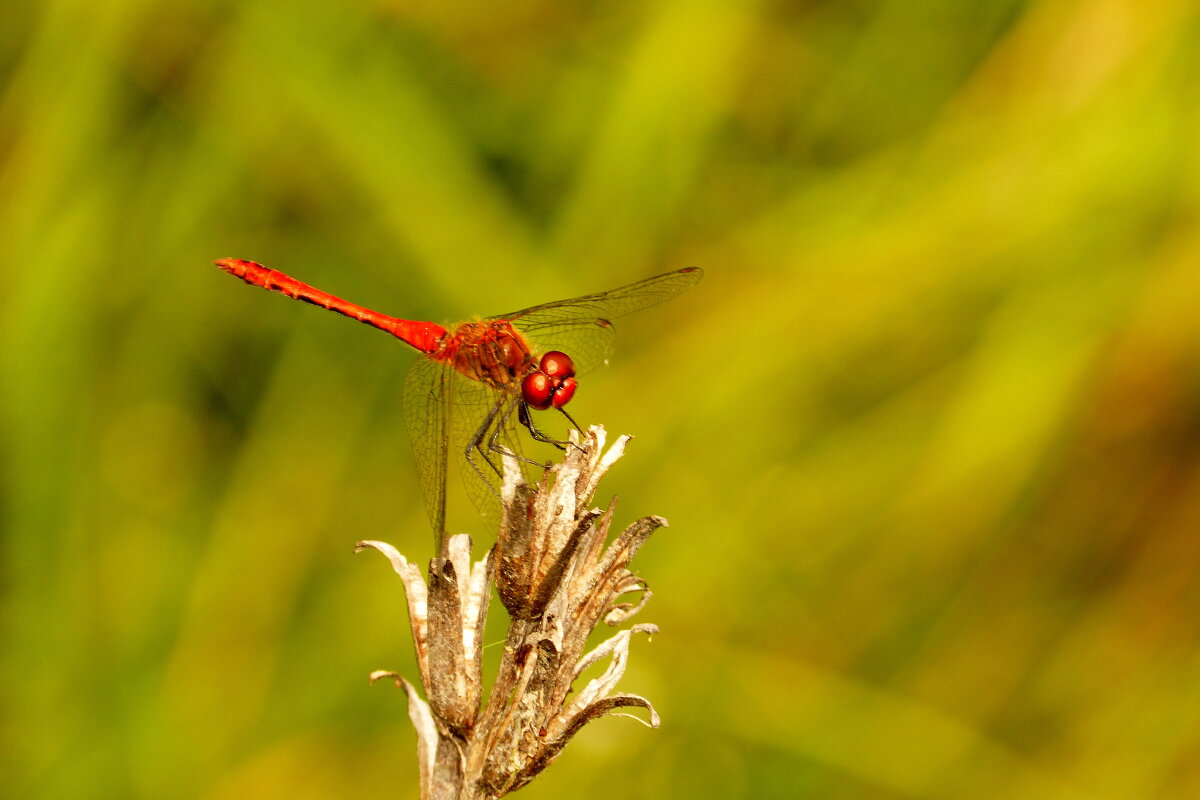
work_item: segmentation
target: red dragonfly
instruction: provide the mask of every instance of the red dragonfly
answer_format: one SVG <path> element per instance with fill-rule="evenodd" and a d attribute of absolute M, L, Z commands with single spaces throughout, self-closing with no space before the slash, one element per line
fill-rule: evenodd
<path fill-rule="evenodd" d="M 216 266 L 248 283 L 337 312 L 394 335 L 425 355 L 410 368 L 404 391 L 406 423 L 416 458 L 420 480 L 439 554 L 445 535 L 446 475 L 450 453 L 458 450 L 469 497 L 487 518 L 495 507 L 501 473 L 496 455 L 508 451 L 528 463 L 545 466 L 521 456 L 519 428 L 525 428 L 533 439 L 561 447 L 566 444 L 544 435 L 534 424 L 531 411 L 558 408 L 577 429 L 564 407 L 577 391 L 576 373 L 605 362 L 611 346 L 614 319 L 670 299 L 695 285 L 704 275 L 701 269 L 687 267 L 604 292 L 548 303 L 447 328 L 435 323 L 405 320 L 376 312 L 322 291 L 253 261 L 221 258 Z"/>

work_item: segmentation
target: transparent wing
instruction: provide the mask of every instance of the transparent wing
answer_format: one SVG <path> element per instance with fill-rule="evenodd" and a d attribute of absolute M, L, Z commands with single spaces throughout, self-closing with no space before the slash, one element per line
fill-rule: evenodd
<path fill-rule="evenodd" d="M 498 524 L 500 513 L 501 458 L 491 447 L 503 447 L 520 457 L 524 456 L 526 433 L 518 420 L 517 397 L 465 377 L 452 368 L 428 359 L 419 359 L 409 370 L 404 391 L 405 419 L 414 452 L 422 493 L 431 524 L 435 532 L 435 544 L 439 553 L 446 531 L 447 475 L 454 470 L 460 474 L 467 495 L 491 531 Z M 538 479 L 541 473 L 523 461 L 527 479 Z"/>
<path fill-rule="evenodd" d="M 470 379 L 445 364 L 419 358 L 409 370 L 404 391 L 405 418 L 416 461 L 422 491 L 439 553 L 446 534 L 446 480 L 451 461 L 457 462 L 469 498 L 488 524 L 498 521 L 501 460 L 494 447 L 504 448 L 525 459 L 526 451 L 543 447 L 529 444 L 529 434 L 519 422 L 519 396 Z M 513 321 L 540 353 L 554 348 L 570 354 L 580 373 L 605 361 L 612 347 L 612 320 L 665 301 L 692 287 L 702 276 L 702 270 L 692 268 L 667 273 L 605 292 L 537 306 L 490 318 Z M 523 459 L 522 466 L 529 481 L 540 479 L 538 465 Z"/>
<path fill-rule="evenodd" d="M 539 350 L 559 349 L 571 356 L 581 372 L 597 366 L 607 358 L 611 350 L 613 320 L 669 300 L 694 286 L 704 276 L 700 268 L 687 268 L 656 276 L 608 291 L 540 305 L 489 318 L 511 321 L 537 345 Z"/>
<path fill-rule="evenodd" d="M 418 473 L 421 491 L 435 536 L 435 552 L 440 553 L 445 533 L 446 489 L 445 482 L 449 441 L 449 425 L 446 403 L 450 390 L 448 386 L 454 379 L 453 370 L 423 357 L 414 362 L 407 375 L 404 390 L 404 415 Z"/>
<path fill-rule="evenodd" d="M 700 268 L 691 267 L 659 275 L 607 291 L 539 305 L 507 314 L 497 315 L 490 319 L 520 320 L 522 329 L 532 329 L 547 325 L 575 324 L 581 322 L 593 322 L 597 319 L 612 320 L 666 301 L 694 286 L 704 275 Z"/>
<path fill-rule="evenodd" d="M 466 493 L 484 521 L 488 530 L 494 530 L 500 518 L 500 491 L 503 467 L 501 455 L 495 448 L 502 448 L 522 459 L 526 458 L 528 432 L 518 422 L 518 396 L 498 392 L 485 384 L 464 379 L 454 399 L 449 405 L 451 421 L 451 460 L 457 461 Z M 533 475 L 529 462 L 522 460 L 521 465 L 527 480 L 540 478 L 540 471 Z"/>
<path fill-rule="evenodd" d="M 588 322 L 567 323 L 543 326 L 534 330 L 521 330 L 535 354 L 541 354 L 554 350 L 567 353 L 574 362 L 577 373 L 584 374 L 606 363 L 612 354 L 614 343 L 614 329 L 610 323 L 594 321 Z"/>

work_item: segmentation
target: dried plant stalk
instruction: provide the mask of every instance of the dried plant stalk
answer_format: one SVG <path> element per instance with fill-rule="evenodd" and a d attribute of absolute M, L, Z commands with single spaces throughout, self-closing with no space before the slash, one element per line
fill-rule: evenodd
<path fill-rule="evenodd" d="M 407 693 L 410 718 L 417 730 L 422 800 L 468 800 L 498 798 L 525 785 L 550 764 L 579 729 L 589 721 L 631 706 L 647 710 L 648 720 L 625 714 L 656 728 L 660 717 L 646 698 L 613 691 L 625 671 L 633 633 L 655 634 L 656 626 L 642 623 L 621 631 L 588 653 L 583 653 L 588 636 L 601 621 L 615 627 L 639 612 L 651 594 L 645 583 L 627 569 L 631 559 L 647 538 L 667 521 L 655 516 L 639 519 L 605 547 L 615 503 L 603 511 L 589 508 L 600 478 L 622 455 L 629 437 L 623 436 L 605 451 L 606 432 L 597 425 L 581 438 L 574 432 L 561 464 L 552 467 L 535 488 L 526 484 L 516 459 L 504 457 L 503 509 L 498 541 L 482 560 L 472 563 L 470 536 L 452 536 L 444 557 L 431 559 L 427 583 L 417 567 L 386 542 L 360 541 L 357 549 L 372 548 L 387 556 L 404 583 L 424 700 L 412 684 L 392 671 L 372 672 L 371 681 L 389 677 Z M 511 619 L 501 662 L 486 705 L 482 701 L 481 639 L 493 583 Z M 584 670 L 607 658 L 608 668 L 572 695 L 572 684 Z M 620 602 L 623 594 L 641 593 L 636 603 Z"/>

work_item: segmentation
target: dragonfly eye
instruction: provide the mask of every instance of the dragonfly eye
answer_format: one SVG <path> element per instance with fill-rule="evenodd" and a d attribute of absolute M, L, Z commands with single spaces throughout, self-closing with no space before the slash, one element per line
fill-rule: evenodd
<path fill-rule="evenodd" d="M 525 402 L 530 406 L 539 410 L 545 410 L 551 407 L 553 394 L 556 388 L 550 378 L 541 372 L 535 371 L 526 376 L 522 383 L 522 395 Z"/>
<path fill-rule="evenodd" d="M 577 388 L 577 382 L 575 378 L 569 377 L 562 381 L 562 383 L 553 390 L 551 397 L 551 403 L 554 408 L 560 409 L 571 400 Z"/>
<path fill-rule="evenodd" d="M 566 354 L 560 351 L 549 351 L 542 356 L 539 367 L 540 371 L 552 379 L 566 379 L 575 376 L 575 369 L 572 359 Z"/>

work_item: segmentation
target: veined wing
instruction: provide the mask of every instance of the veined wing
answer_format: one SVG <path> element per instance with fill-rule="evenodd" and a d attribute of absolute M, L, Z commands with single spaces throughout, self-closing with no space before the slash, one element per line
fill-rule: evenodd
<path fill-rule="evenodd" d="M 511 321 L 542 349 L 561 349 L 574 359 L 579 370 L 584 371 L 598 365 L 606 358 L 611 347 L 612 328 L 611 321 L 671 299 L 694 286 L 704 275 L 701 269 L 693 267 L 662 274 L 607 291 L 539 305 L 490 318 Z"/>
<path fill-rule="evenodd" d="M 446 498 L 446 477 L 450 435 L 448 414 L 446 408 L 447 392 L 452 391 L 452 383 L 456 378 L 454 370 L 430 359 L 420 358 L 409 368 L 404 387 L 404 417 L 417 468 L 421 492 L 435 536 L 435 553 L 440 554 L 445 536 Z"/>
<path fill-rule="evenodd" d="M 455 471 L 460 475 L 467 495 L 490 530 L 494 529 L 500 518 L 501 455 L 489 448 L 494 444 L 522 457 L 524 429 L 518 423 L 518 395 L 506 393 L 462 375 L 455 369 L 429 359 L 420 359 L 409 370 L 404 391 L 404 414 L 419 476 L 421 491 L 435 536 L 435 543 L 438 553 L 447 534 L 447 482 Z M 536 480 L 541 474 L 523 460 L 522 465 L 528 480 Z M 481 434 L 477 447 L 472 447 L 473 440 Z"/>
<path fill-rule="evenodd" d="M 499 392 L 479 382 L 464 379 L 457 388 L 461 389 L 447 406 L 450 416 L 450 460 L 456 462 L 467 495 L 483 520 L 486 531 L 495 532 L 500 519 L 501 504 L 500 495 L 504 466 L 501 453 L 491 448 L 500 448 L 515 455 L 528 483 L 536 482 L 542 474 L 525 459 L 525 452 L 532 446 L 526 441 L 530 434 L 518 423 L 519 395 Z"/>

